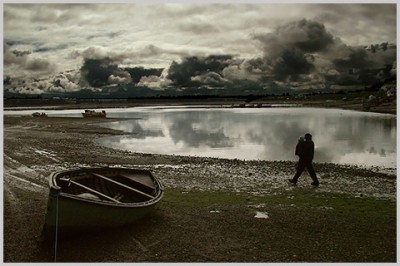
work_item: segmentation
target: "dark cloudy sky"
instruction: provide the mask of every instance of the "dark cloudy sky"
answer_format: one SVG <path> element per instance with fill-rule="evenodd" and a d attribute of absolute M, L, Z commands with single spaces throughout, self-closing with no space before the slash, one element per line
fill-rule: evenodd
<path fill-rule="evenodd" d="M 105 85 L 134 83 L 155 88 L 161 88 L 170 85 L 210 84 L 215 85 L 227 84 L 233 80 L 246 80 L 255 82 L 269 80 L 280 82 L 310 82 L 320 81 L 337 74 L 341 68 L 356 68 L 362 65 L 393 63 L 393 51 L 366 56 L 359 48 L 371 44 L 388 42 L 396 45 L 396 4 L 354 4 L 348 3 L 328 4 L 218 3 L 146 3 L 118 4 L 25 4 L 3 3 L 4 76 L 17 92 L 29 89 L 33 92 L 48 90 L 78 90 L 83 87 L 99 88 Z"/>

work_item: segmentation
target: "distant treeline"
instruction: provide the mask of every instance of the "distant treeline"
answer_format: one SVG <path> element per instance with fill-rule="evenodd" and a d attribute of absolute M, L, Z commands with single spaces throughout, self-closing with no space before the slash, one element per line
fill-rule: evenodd
<path fill-rule="evenodd" d="M 287 92 L 279 94 L 280 93 L 272 94 L 260 94 L 238 95 L 172 95 L 166 95 L 144 96 L 117 97 L 109 97 L 109 95 L 99 95 L 95 97 L 91 96 L 73 97 L 54 96 L 47 94 L 36 95 L 24 94 L 17 94 L 9 95 L 4 97 L 5 100 L 10 99 L 25 99 L 38 100 L 51 99 L 55 100 L 60 99 L 98 99 L 109 100 L 113 99 L 118 100 L 127 99 L 125 100 L 140 99 L 200 99 L 198 100 L 207 99 L 254 99 L 258 98 L 279 97 L 285 96 L 286 97 L 300 95 L 306 96 L 317 95 L 332 95 L 352 93 L 358 93 L 364 91 L 362 88 L 357 90 L 340 90 L 332 91 L 334 90 L 326 91 L 312 90 L 308 90 L 303 92 L 299 92 L 289 93 Z M 373 90 L 377 90 L 377 88 Z"/>
<path fill-rule="evenodd" d="M 27 95 L 24 97 L 19 96 L 14 98 L 4 98 L 4 105 L 9 107 L 14 106 L 27 106 L 60 105 L 94 103 L 108 103 L 112 104 L 119 103 L 134 103 L 135 101 L 146 102 L 170 101 L 174 102 L 185 101 L 197 101 L 201 102 L 210 101 L 223 101 L 232 102 L 237 101 L 249 103 L 254 101 L 275 100 L 299 100 L 315 98 L 316 99 L 328 99 L 341 98 L 345 95 L 350 98 L 358 96 L 360 94 L 366 94 L 366 90 L 361 89 L 357 90 L 348 90 L 328 91 L 324 92 L 320 91 L 309 91 L 306 93 L 292 93 L 253 95 L 233 95 L 229 96 L 213 95 L 163 95 L 148 97 L 107 98 L 68 98 L 54 97 L 50 98 L 39 95 L 35 96 Z"/>

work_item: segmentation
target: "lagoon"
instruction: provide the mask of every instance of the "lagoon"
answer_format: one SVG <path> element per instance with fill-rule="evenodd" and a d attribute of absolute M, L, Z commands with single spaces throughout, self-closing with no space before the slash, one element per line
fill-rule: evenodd
<path fill-rule="evenodd" d="M 117 117 L 132 118 L 132 120 L 104 123 L 100 126 L 125 131 L 129 135 L 107 137 L 96 139 L 97 143 L 108 147 L 136 152 L 176 155 L 210 157 L 249 160 L 298 160 L 293 151 L 298 138 L 308 132 L 312 134 L 316 146 L 315 155 L 315 162 L 321 162 L 358 165 L 363 166 L 381 166 L 391 168 L 396 168 L 396 116 L 336 109 L 310 108 L 221 108 L 150 107 L 146 108 L 131 108 L 124 111 L 114 112 L 108 110 L 108 117 Z"/>
<path fill-rule="evenodd" d="M 209 106 L 159 106 L 155 107 L 139 107 L 122 109 L 105 109 L 109 118 L 124 118 L 128 120 L 101 123 L 97 124 L 103 127 L 125 131 L 128 135 L 103 137 L 94 141 L 100 145 L 112 148 L 142 153 L 211 157 L 247 160 L 295 161 L 299 159 L 294 155 L 294 149 L 299 137 L 308 132 L 312 134 L 315 145 L 315 162 L 320 162 L 357 165 L 364 166 L 380 166 L 390 168 L 396 168 L 396 146 L 397 132 L 395 115 L 362 112 L 338 109 L 293 107 L 257 108 L 225 108 Z M 82 110 L 47 110 L 48 117 L 81 117 Z M 5 115 L 26 114 L 41 110 L 26 110 L 24 111 L 4 111 Z"/>

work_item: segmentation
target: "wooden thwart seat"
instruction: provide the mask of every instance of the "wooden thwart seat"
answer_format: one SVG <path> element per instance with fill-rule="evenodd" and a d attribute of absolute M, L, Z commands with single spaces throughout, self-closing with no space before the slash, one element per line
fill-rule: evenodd
<path fill-rule="evenodd" d="M 146 184 L 143 182 L 133 178 L 134 177 L 125 176 L 127 175 L 120 174 L 119 176 L 129 179 L 134 182 L 139 184 L 143 186 L 153 190 L 154 188 L 155 187 L 148 184 Z"/>
<path fill-rule="evenodd" d="M 77 182 L 67 178 L 60 178 L 60 180 L 68 182 L 80 187 L 93 193 L 102 197 L 106 198 L 111 201 L 118 203 L 122 203 L 121 202 L 100 192 L 90 188 Z"/>
<path fill-rule="evenodd" d="M 130 190 L 140 194 L 147 197 L 151 199 L 152 199 L 156 198 L 153 196 L 136 189 L 133 188 L 121 183 L 111 179 L 107 177 L 100 174 L 94 173 L 91 174 L 93 175 L 113 183 Z"/>

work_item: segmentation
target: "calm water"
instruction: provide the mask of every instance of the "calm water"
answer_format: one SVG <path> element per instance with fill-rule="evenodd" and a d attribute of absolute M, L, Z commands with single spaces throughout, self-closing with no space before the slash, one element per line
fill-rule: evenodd
<path fill-rule="evenodd" d="M 216 108 L 150 107 L 148 108 L 106 109 L 108 117 L 133 118 L 127 121 L 102 123 L 103 127 L 122 130 L 132 134 L 101 138 L 95 142 L 108 147 L 144 153 L 187 155 L 250 160 L 298 160 L 294 153 L 294 148 L 299 137 L 307 132 L 311 133 L 316 146 L 315 155 L 315 161 L 372 166 L 396 167 L 396 116 L 334 109 L 306 108 Z M 66 110 L 62 111 L 44 111 L 50 116 L 64 116 L 81 117 L 82 110 Z M 36 110 L 3 112 L 8 115 L 17 114 L 30 114 Z"/>
<path fill-rule="evenodd" d="M 294 148 L 299 137 L 307 132 L 311 133 L 316 146 L 315 161 L 374 166 L 396 167 L 396 117 L 392 115 L 385 115 L 333 109 L 307 108 L 245 108 L 229 109 L 207 108 L 135 108 L 117 112 L 108 111 L 109 117 L 118 117 L 135 118 L 127 121 L 106 123 L 101 125 L 108 128 L 123 130 L 131 135 L 107 137 L 96 140 L 100 144 L 108 147 L 144 153 L 187 155 L 252 160 L 298 160 L 294 153 Z"/>

